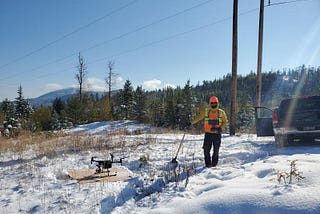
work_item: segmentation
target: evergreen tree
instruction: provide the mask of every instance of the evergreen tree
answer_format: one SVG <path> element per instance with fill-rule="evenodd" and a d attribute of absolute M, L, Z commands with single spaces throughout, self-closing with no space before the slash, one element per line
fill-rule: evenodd
<path fill-rule="evenodd" d="M 51 124 L 50 122 L 51 128 L 49 129 L 54 130 L 59 130 L 65 127 L 62 127 L 62 123 L 61 123 L 59 114 L 55 111 L 53 111 L 51 118 Z"/>
<path fill-rule="evenodd" d="M 142 86 L 138 86 L 135 91 L 134 93 L 133 112 L 133 118 L 139 122 L 143 122 L 145 121 L 146 107 L 146 95 L 142 88 Z"/>
<path fill-rule="evenodd" d="M 182 91 L 182 96 L 181 102 L 179 102 L 180 105 L 182 109 L 181 113 L 179 117 L 180 118 L 179 127 L 180 129 L 184 129 L 189 128 L 191 120 L 192 120 L 192 110 L 194 106 L 193 102 L 192 93 L 192 88 L 190 84 L 190 81 L 188 80 L 183 90 Z"/>
<path fill-rule="evenodd" d="M 0 108 L 4 115 L 5 120 L 7 120 L 7 122 L 10 118 L 14 118 L 15 116 L 15 107 L 14 103 L 10 101 L 7 99 L 6 99 L 1 103 Z"/>
<path fill-rule="evenodd" d="M 84 115 L 85 117 L 85 108 L 82 104 L 78 97 L 74 97 L 68 100 L 68 101 L 65 109 L 68 121 L 72 122 L 73 125 L 77 125 L 82 124 L 85 122 Z"/>
<path fill-rule="evenodd" d="M 164 90 L 165 92 L 164 109 L 165 115 L 164 113 L 165 121 L 165 127 L 174 128 L 176 127 L 176 114 L 175 109 L 176 104 L 174 94 L 174 89 L 170 87 L 168 87 Z"/>
<path fill-rule="evenodd" d="M 133 88 L 130 81 L 128 80 L 127 79 L 122 90 L 120 90 L 119 97 L 120 104 L 122 115 L 126 119 L 131 119 L 133 107 Z"/>
<path fill-rule="evenodd" d="M 63 128 L 67 128 L 67 121 L 66 116 L 67 118 L 66 108 L 66 104 L 61 98 L 57 98 L 53 101 L 52 108 L 52 112 L 51 125 L 51 129 L 55 130 L 59 130 Z"/>
<path fill-rule="evenodd" d="M 3 127 L 2 122 L 6 120 L 5 117 L 5 116 L 1 108 L 0 109 L 0 129 Z"/>
<path fill-rule="evenodd" d="M 99 116 L 98 110 L 98 106 L 96 102 L 92 98 L 94 97 L 90 97 L 89 101 L 88 99 L 85 106 L 86 112 L 85 116 L 85 120 L 87 123 L 98 122 L 99 120 L 98 116 Z"/>
<path fill-rule="evenodd" d="M 165 114 L 166 116 L 165 109 L 163 99 L 159 98 L 161 99 L 154 100 L 150 106 L 151 120 L 152 124 L 158 127 L 164 127 L 166 123 L 166 119 Z"/>
<path fill-rule="evenodd" d="M 113 117 L 111 109 L 110 101 L 108 96 L 103 97 L 98 103 L 99 109 L 99 116 L 100 120 L 105 121 L 114 119 L 113 118 Z"/>
<path fill-rule="evenodd" d="M 60 115 L 63 109 L 64 111 L 65 107 L 65 103 L 60 99 L 62 98 L 55 98 L 55 100 L 54 100 L 52 105 L 53 111 L 58 113 Z"/>
<path fill-rule="evenodd" d="M 248 131 L 252 129 L 253 128 L 255 115 L 254 105 L 250 102 L 244 97 L 240 103 L 239 102 L 237 116 L 237 123 L 236 125 L 237 129 Z"/>
<path fill-rule="evenodd" d="M 51 109 L 47 107 L 40 107 L 39 109 L 35 110 L 33 114 L 32 115 L 33 122 L 35 123 L 36 130 L 39 131 L 50 130 L 51 128 L 51 122 L 52 118 Z"/>
<path fill-rule="evenodd" d="M 22 86 L 20 85 L 18 89 L 18 97 L 16 98 L 15 105 L 15 115 L 17 119 L 20 119 L 27 120 L 30 116 L 32 112 L 32 108 L 29 102 L 24 99 L 22 90 Z"/>

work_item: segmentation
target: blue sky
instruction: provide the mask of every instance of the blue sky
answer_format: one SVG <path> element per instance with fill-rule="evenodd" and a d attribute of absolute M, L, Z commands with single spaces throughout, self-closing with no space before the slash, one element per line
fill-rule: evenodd
<path fill-rule="evenodd" d="M 193 86 L 205 80 L 213 80 L 231 73 L 232 17 L 232 0 L 99 0 L 92 1 L 66 0 L 45 1 L 40 0 L 0 0 L 0 102 L 5 98 L 14 99 L 17 95 L 17 89 L 21 83 L 25 98 L 34 98 L 53 90 L 74 86 L 78 83 L 75 78 L 78 54 L 80 51 L 86 62 L 88 87 L 98 90 L 106 90 L 105 81 L 108 61 L 114 61 L 115 65 L 114 71 L 119 74 L 117 87 L 121 89 L 126 79 L 131 81 L 134 87 L 141 85 L 147 90 L 164 87 L 170 85 L 183 87 L 189 79 Z M 263 72 L 297 67 L 303 64 L 310 66 L 320 66 L 320 0 L 271 0 L 272 6 L 265 7 L 263 62 Z M 244 75 L 256 70 L 259 5 L 260 0 L 239 0 L 238 61 L 238 74 Z M 266 6 L 269 0 L 265 0 Z M 286 4 L 277 3 L 291 2 Z"/>

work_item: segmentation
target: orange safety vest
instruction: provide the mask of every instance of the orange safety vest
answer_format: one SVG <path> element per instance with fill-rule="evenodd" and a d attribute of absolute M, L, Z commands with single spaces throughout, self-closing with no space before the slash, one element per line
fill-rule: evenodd
<path fill-rule="evenodd" d="M 214 113 L 213 113 L 210 108 L 207 112 L 206 110 L 206 115 L 204 121 L 204 131 L 207 133 L 221 133 L 221 113 L 221 111 L 223 110 L 219 109 Z"/>

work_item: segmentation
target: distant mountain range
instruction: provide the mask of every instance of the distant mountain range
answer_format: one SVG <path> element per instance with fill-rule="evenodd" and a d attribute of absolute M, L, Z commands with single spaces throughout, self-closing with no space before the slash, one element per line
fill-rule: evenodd
<path fill-rule="evenodd" d="M 50 92 L 35 98 L 28 99 L 28 100 L 31 104 L 33 107 L 46 106 L 51 106 L 56 98 L 60 98 L 61 100 L 65 102 L 69 99 L 77 94 L 77 89 L 73 88 L 65 88 L 67 89 L 62 89 Z M 99 97 L 101 97 L 107 93 L 105 92 L 89 91 L 85 91 L 85 93 L 93 94 L 94 95 L 98 94 Z M 118 91 L 114 91 L 113 94 L 117 92 Z"/>

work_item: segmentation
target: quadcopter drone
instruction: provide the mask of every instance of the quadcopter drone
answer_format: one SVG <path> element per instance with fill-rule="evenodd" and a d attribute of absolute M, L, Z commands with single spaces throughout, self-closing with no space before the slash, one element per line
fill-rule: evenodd
<path fill-rule="evenodd" d="M 99 160 L 95 159 L 98 157 L 92 157 L 91 160 L 91 164 L 95 162 L 97 163 L 96 166 L 97 166 L 96 173 L 99 174 L 104 172 L 104 168 L 105 170 L 106 168 L 107 176 L 116 176 L 116 174 L 110 175 L 110 170 L 108 169 L 112 168 L 112 164 L 115 163 L 120 163 L 122 166 L 122 160 L 126 158 L 120 158 L 120 160 L 119 161 L 115 161 L 113 160 L 114 158 L 113 154 L 110 154 L 111 158 L 111 160 Z"/>

